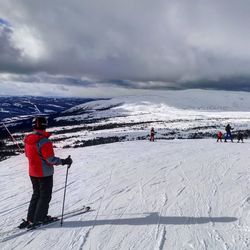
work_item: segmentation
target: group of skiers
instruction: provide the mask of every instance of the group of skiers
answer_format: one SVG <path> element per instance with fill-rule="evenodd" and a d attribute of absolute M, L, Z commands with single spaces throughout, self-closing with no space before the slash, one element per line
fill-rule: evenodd
<path fill-rule="evenodd" d="M 51 134 L 45 131 L 48 125 L 48 121 L 46 117 L 41 116 L 39 117 L 35 117 L 32 122 L 33 132 L 27 135 L 24 140 L 25 150 L 25 154 L 28 159 L 29 165 L 29 174 L 33 189 L 33 193 L 30 202 L 26 219 L 23 219 L 22 223 L 19 226 L 20 229 L 25 228 L 34 228 L 39 225 L 48 223 L 53 222 L 56 218 L 48 215 L 49 204 L 51 200 L 52 194 L 53 183 L 54 165 L 66 165 L 70 166 L 72 163 L 72 159 L 69 157 L 65 159 L 61 159 L 55 156 L 52 143 L 49 138 Z M 153 127 L 151 128 L 150 137 L 150 141 L 154 141 L 155 132 Z"/>
<path fill-rule="evenodd" d="M 222 142 L 223 138 L 226 143 L 228 139 L 230 139 L 232 143 L 233 141 L 233 136 L 231 130 L 235 129 L 231 127 L 230 124 L 227 124 L 227 126 L 225 128 L 226 133 L 223 136 L 223 134 L 220 130 L 217 134 L 217 142 Z M 237 135 L 237 140 L 239 141 L 237 141 L 239 144 L 240 140 L 243 144 L 243 134 L 240 132 L 238 132 Z"/>
<path fill-rule="evenodd" d="M 48 121 L 46 117 L 39 116 L 41 117 L 35 117 L 32 122 L 33 132 L 27 135 L 24 140 L 25 148 L 25 154 L 28 159 L 29 165 L 29 174 L 33 189 L 33 193 L 30 201 L 27 216 L 19 226 L 19 228 L 32 228 L 42 224 L 46 224 L 54 220 L 55 218 L 48 215 L 49 204 L 51 199 L 52 193 L 53 183 L 54 165 L 68 165 L 68 168 L 72 163 L 72 159 L 69 157 L 62 159 L 55 157 L 52 143 L 49 137 L 52 135 L 46 131 Z M 225 128 L 226 132 L 224 139 L 226 143 L 228 138 L 233 142 L 232 132 L 230 131 L 234 129 L 228 124 Z M 152 126 L 150 133 L 150 141 L 154 141 L 156 132 Z M 220 130 L 217 135 L 217 142 L 223 140 L 223 134 Z M 238 142 L 243 140 L 243 135 L 238 132 Z"/>
<path fill-rule="evenodd" d="M 217 134 L 217 142 L 222 142 L 223 138 L 226 143 L 228 139 L 230 139 L 232 143 L 233 141 L 233 136 L 231 130 L 235 129 L 231 127 L 230 124 L 227 124 L 227 126 L 225 128 L 226 133 L 223 136 L 223 134 L 220 130 Z M 156 133 L 153 127 L 152 127 L 150 131 L 150 141 L 155 141 L 155 135 Z M 241 141 L 243 144 L 243 134 L 240 132 L 238 132 L 237 136 L 238 144 Z"/>

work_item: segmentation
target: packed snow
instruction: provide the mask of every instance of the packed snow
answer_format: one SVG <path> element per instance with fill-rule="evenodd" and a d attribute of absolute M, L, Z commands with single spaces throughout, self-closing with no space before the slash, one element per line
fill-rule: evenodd
<path fill-rule="evenodd" d="M 218 143 L 214 140 L 206 139 L 202 140 L 159 140 L 155 142 L 143 141 L 123 142 L 76 149 L 56 149 L 56 154 L 60 157 L 71 155 L 74 162 L 69 171 L 66 199 L 65 212 L 70 211 L 83 205 L 90 205 L 93 211 L 88 213 L 65 219 L 63 227 L 58 223 L 39 229 L 15 236 L 7 232 L 17 226 L 26 215 L 32 188 L 27 171 L 27 161 L 23 155 L 13 157 L 0 163 L 0 198 L 1 202 L 0 211 L 0 249 L 98 249 L 102 250 L 121 249 L 149 250 L 178 249 L 217 249 L 238 249 L 245 250 L 250 249 L 250 230 L 249 155 L 249 141 L 242 143 Z M 54 177 L 54 190 L 49 213 L 53 215 L 60 214 L 61 210 L 66 170 L 64 166 L 57 166 Z"/>

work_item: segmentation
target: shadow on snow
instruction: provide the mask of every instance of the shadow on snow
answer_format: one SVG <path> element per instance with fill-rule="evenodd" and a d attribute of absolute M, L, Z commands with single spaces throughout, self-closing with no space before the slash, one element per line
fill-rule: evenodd
<path fill-rule="evenodd" d="M 190 217 L 168 216 L 161 216 L 156 212 L 154 213 L 149 213 L 149 215 L 145 217 L 135 218 L 127 218 L 109 219 L 97 220 L 75 221 L 64 221 L 63 227 L 87 227 L 95 225 L 95 226 L 102 225 L 139 225 L 137 226 L 144 225 L 153 225 L 157 224 L 170 225 L 188 225 L 203 224 L 211 222 L 212 223 L 228 223 L 236 221 L 238 219 L 235 217 Z"/>

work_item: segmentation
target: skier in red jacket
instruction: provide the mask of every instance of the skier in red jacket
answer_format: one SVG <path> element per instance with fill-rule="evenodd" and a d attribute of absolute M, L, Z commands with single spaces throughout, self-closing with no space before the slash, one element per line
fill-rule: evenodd
<path fill-rule="evenodd" d="M 33 192 L 29 207 L 27 216 L 27 220 L 23 220 L 23 221 L 18 228 L 33 227 L 39 224 L 47 223 L 54 220 L 54 218 L 48 215 L 49 204 L 52 196 L 53 180 L 54 169 L 53 165 L 71 165 L 73 160 L 69 157 L 65 159 L 61 159 L 57 157 L 55 157 L 52 143 L 49 138 L 51 134 L 46 131 L 47 126 L 48 122 L 46 117 L 40 117 L 33 118 L 32 125 L 34 130 L 33 133 L 27 135 L 24 140 L 25 146 L 25 154 L 28 159 L 29 163 L 29 174 L 32 184 L 33 188 Z"/>
<path fill-rule="evenodd" d="M 220 131 L 217 133 L 217 143 L 218 141 L 222 142 L 223 133 Z"/>

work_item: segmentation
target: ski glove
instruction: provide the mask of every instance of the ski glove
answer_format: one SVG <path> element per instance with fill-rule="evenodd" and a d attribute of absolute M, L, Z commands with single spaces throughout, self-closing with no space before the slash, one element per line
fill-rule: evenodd
<path fill-rule="evenodd" d="M 70 167 L 73 161 L 72 160 L 70 157 L 70 156 L 65 159 L 61 159 L 62 163 L 62 165 L 68 165 Z"/>

